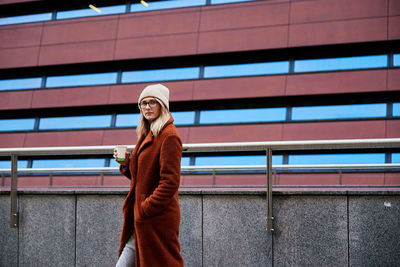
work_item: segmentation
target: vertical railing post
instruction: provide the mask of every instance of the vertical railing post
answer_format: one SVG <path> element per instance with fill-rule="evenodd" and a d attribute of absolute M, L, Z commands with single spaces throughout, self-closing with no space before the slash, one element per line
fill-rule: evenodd
<path fill-rule="evenodd" d="M 19 219 L 18 212 L 18 205 L 17 200 L 18 202 L 18 196 L 17 192 L 18 188 L 17 189 L 18 183 L 18 177 L 17 168 L 18 160 L 18 156 L 12 153 L 11 158 L 11 184 L 10 197 L 11 202 L 10 223 L 10 227 L 13 228 L 17 228 Z"/>
<path fill-rule="evenodd" d="M 272 149 L 267 147 L 266 152 L 266 167 L 267 183 L 267 215 L 267 232 L 268 234 L 272 234 L 274 230 L 273 227 L 272 198 Z"/>
<path fill-rule="evenodd" d="M 216 170 L 214 169 L 212 169 L 213 181 L 212 183 L 214 187 L 216 184 Z"/>

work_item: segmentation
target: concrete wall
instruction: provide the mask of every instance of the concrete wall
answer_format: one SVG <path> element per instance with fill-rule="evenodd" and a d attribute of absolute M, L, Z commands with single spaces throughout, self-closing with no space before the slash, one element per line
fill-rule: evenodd
<path fill-rule="evenodd" d="M 400 266 L 400 192 L 277 192 L 274 196 L 274 223 L 275 233 L 271 236 L 266 233 L 266 200 L 264 192 L 187 192 L 180 194 L 181 212 L 181 232 L 180 237 L 185 266 L 395 266 Z M 9 228 L 10 201 L 8 193 L 0 191 L 0 266 L 113 266 L 116 261 L 122 219 L 121 206 L 126 192 L 21 192 L 19 196 L 20 228 L 16 229 Z"/>

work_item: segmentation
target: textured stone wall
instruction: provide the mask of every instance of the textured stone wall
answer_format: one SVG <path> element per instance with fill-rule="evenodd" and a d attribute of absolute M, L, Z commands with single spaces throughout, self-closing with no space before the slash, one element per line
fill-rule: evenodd
<path fill-rule="evenodd" d="M 273 236 L 266 234 L 266 201 L 265 194 L 261 192 L 184 192 L 180 193 L 181 214 L 180 236 L 182 252 L 187 267 L 210 266 L 400 266 L 400 193 L 394 192 L 295 192 L 282 192 L 274 194 L 274 232 Z M 79 192 L 75 193 L 67 192 L 52 193 L 44 192 L 29 193 L 25 192 L 19 195 L 20 225 L 18 229 L 9 227 L 10 205 L 9 195 L 5 192 L 0 193 L 0 266 L 113 266 L 116 261 L 122 218 L 121 208 L 125 193 L 117 192 Z"/>

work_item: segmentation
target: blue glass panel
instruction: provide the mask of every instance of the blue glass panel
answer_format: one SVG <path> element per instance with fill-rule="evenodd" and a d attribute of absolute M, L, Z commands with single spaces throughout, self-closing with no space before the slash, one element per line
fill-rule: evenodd
<path fill-rule="evenodd" d="M 116 5 L 118 6 L 97 7 L 100 11 L 100 13 L 90 8 L 85 9 L 62 11 L 57 12 L 56 17 L 57 20 L 73 18 L 84 17 L 97 16 L 115 14 L 124 13 L 126 8 L 125 9 L 125 5 Z"/>
<path fill-rule="evenodd" d="M 95 85 L 114 84 L 116 83 L 117 73 L 97 73 L 95 74 L 85 74 L 77 75 L 57 76 L 53 76 L 47 77 L 45 87 L 59 87 L 80 86 Z"/>
<path fill-rule="evenodd" d="M 400 103 L 393 103 L 393 110 L 392 115 L 398 117 L 396 116 L 400 116 Z"/>
<path fill-rule="evenodd" d="M 174 119 L 174 124 L 177 125 L 183 125 L 194 124 L 195 116 L 195 112 L 193 111 L 185 111 L 183 112 L 171 112 L 172 115 Z"/>
<path fill-rule="evenodd" d="M 394 54 L 393 63 L 394 66 L 399 67 L 400 65 L 400 54 Z"/>
<path fill-rule="evenodd" d="M 0 120 L 0 131 L 18 131 L 33 130 L 35 122 L 35 119 L 31 118 L 29 119 L 4 119 Z"/>
<path fill-rule="evenodd" d="M 128 71 L 122 73 L 122 83 L 137 83 L 142 82 L 163 81 L 176 80 L 199 79 L 199 73 L 200 67 L 191 67 L 189 68 L 163 69 L 152 70 L 134 71 Z"/>
<path fill-rule="evenodd" d="M 41 86 L 42 78 L 24 78 L 20 79 L 16 79 L 0 80 L 0 91 L 6 90 L 10 90 L 29 89 L 40 88 Z"/>
<path fill-rule="evenodd" d="M 400 153 L 392 153 L 391 163 L 400 163 Z"/>
<path fill-rule="evenodd" d="M 136 127 L 140 118 L 140 113 L 136 113 L 138 114 L 117 114 L 116 119 L 116 127 Z"/>
<path fill-rule="evenodd" d="M 93 116 L 85 116 L 65 117 L 61 117 L 41 118 L 39 124 L 39 130 L 60 129 L 68 129 L 91 128 L 103 128 L 110 127 L 111 121 L 111 115 L 97 115 Z"/>
<path fill-rule="evenodd" d="M 42 13 L 40 14 L 24 15 L 20 16 L 8 17 L 0 18 L 0 25 L 6 25 L 23 23 L 38 22 L 43 21 L 47 21 L 51 20 L 52 16 L 52 14 L 50 13 Z"/>
<path fill-rule="evenodd" d="M 262 155 L 257 155 L 249 156 L 212 156 L 202 157 L 200 156 L 195 158 L 195 166 L 213 166 L 234 165 L 266 165 L 266 156 Z M 273 155 L 272 160 L 272 165 L 282 164 L 283 160 L 283 155 Z"/>
<path fill-rule="evenodd" d="M 335 58 L 321 59 L 299 60 L 295 60 L 294 71 L 297 72 L 314 72 L 321 71 L 344 70 L 357 69 L 380 68 L 387 67 L 388 55 L 378 55 L 376 56 L 365 56 L 355 57 Z"/>
<path fill-rule="evenodd" d="M 0 169 L 11 169 L 11 161 L 7 161 L 4 160 L 0 161 Z M 27 168 L 28 164 L 28 161 L 26 160 L 18 160 L 17 168 Z"/>
<path fill-rule="evenodd" d="M 225 110 L 218 110 L 200 111 L 200 124 L 211 124 L 234 123 L 238 123 L 261 122 L 280 121 L 284 121 L 286 117 L 286 108 L 265 108 L 261 109 L 247 109 Z"/>
<path fill-rule="evenodd" d="M 139 12 L 155 10 L 166 9 L 178 8 L 194 6 L 201 6 L 206 4 L 206 0 L 166 0 L 164 1 L 149 2 L 148 1 L 147 6 L 140 3 L 136 3 L 131 5 L 130 10 L 130 12 Z"/>
<path fill-rule="evenodd" d="M 304 164 L 372 164 L 385 163 L 385 153 L 369 153 L 367 154 L 325 154 L 303 155 L 289 155 L 289 164 L 293 165 Z"/>
<path fill-rule="evenodd" d="M 105 163 L 105 159 L 100 158 L 96 158 L 94 159 L 45 159 L 33 160 L 32 164 L 32 168 L 70 168 L 91 167 L 104 167 Z"/>
<path fill-rule="evenodd" d="M 284 73 L 288 73 L 289 69 L 289 62 L 284 61 L 282 62 L 276 62 L 258 63 L 240 64 L 234 65 L 212 66 L 206 66 L 204 69 L 204 78 L 229 77 L 241 76 L 262 75 L 280 74 Z"/>
<path fill-rule="evenodd" d="M 111 158 L 110 161 L 109 167 L 119 167 L 120 165 L 120 164 L 116 162 L 114 158 Z"/>
<path fill-rule="evenodd" d="M 182 157 L 181 160 L 181 166 L 190 166 L 190 157 Z"/>
<path fill-rule="evenodd" d="M 211 4 L 215 4 L 230 3 L 243 2 L 256 1 L 254 0 L 211 0 Z"/>
<path fill-rule="evenodd" d="M 323 106 L 299 107 L 292 107 L 292 120 L 312 120 L 335 119 L 362 118 L 367 118 L 386 117 L 386 104 L 361 104 L 357 105 L 345 105 Z"/>

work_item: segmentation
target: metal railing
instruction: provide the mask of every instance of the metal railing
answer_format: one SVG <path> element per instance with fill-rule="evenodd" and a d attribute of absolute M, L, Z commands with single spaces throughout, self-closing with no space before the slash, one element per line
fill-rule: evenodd
<path fill-rule="evenodd" d="M 400 138 L 392 138 L 390 139 L 356 139 L 334 140 L 291 141 L 257 142 L 217 143 L 189 144 L 183 144 L 183 151 L 192 153 L 205 152 L 219 152 L 264 151 L 266 155 L 266 162 L 265 166 L 252 166 L 252 167 L 266 170 L 267 214 L 267 231 L 270 235 L 273 231 L 272 194 L 272 171 L 273 167 L 282 169 L 289 168 L 308 168 L 312 167 L 319 168 L 336 168 L 340 166 L 324 165 L 306 165 L 296 166 L 286 165 L 272 166 L 272 151 L 316 150 L 361 149 L 387 149 L 400 148 Z M 11 156 L 11 188 L 10 192 L 11 204 L 11 214 L 10 227 L 18 227 L 19 217 L 17 203 L 18 189 L 17 184 L 18 170 L 17 168 L 18 156 L 63 155 L 87 155 L 112 154 L 115 146 L 86 146 L 84 147 L 49 147 L 27 148 L 0 148 L 0 156 Z M 23 169 L 22 172 L 42 172 L 47 171 L 51 172 L 64 171 L 107 171 L 113 168 L 63 168 L 61 169 Z M 348 167 L 353 169 L 362 167 L 373 168 L 398 168 L 400 164 L 381 164 L 367 166 L 355 165 L 341 166 L 342 169 Z M 205 166 L 201 167 L 195 166 L 188 166 L 186 170 L 205 169 L 205 167 L 216 170 L 216 166 Z M 128 146 L 128 149 L 133 150 L 135 146 Z M 238 170 L 244 166 L 236 166 Z M 236 169 L 231 166 L 228 167 L 232 170 Z M 249 168 L 249 166 L 244 167 Z"/>

